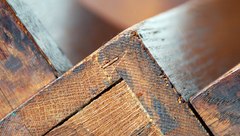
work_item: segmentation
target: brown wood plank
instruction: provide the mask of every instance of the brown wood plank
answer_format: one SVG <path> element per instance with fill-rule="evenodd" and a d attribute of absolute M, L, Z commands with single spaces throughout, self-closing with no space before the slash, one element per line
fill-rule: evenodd
<path fill-rule="evenodd" d="M 9 103 L 5 96 L 0 89 L 0 108 L 1 106 L 0 118 L 4 117 L 5 116 L 12 111 L 12 108 Z"/>
<path fill-rule="evenodd" d="M 0 119 L 24 102 L 28 99 L 40 89 L 50 82 L 56 78 L 54 71 L 50 64 L 47 61 L 41 51 L 22 24 L 16 17 L 12 10 L 4 0 L 1 0 L 0 3 L 0 89 L 1 93 L 0 100 L 1 110 Z"/>
<path fill-rule="evenodd" d="M 143 128 L 138 132 L 134 134 L 131 135 L 134 136 L 140 136 L 138 135 L 147 136 L 145 135 L 152 136 L 162 136 L 163 135 L 159 130 L 159 128 L 155 125 L 151 125 L 151 127 L 147 126 L 144 128 Z"/>
<path fill-rule="evenodd" d="M 49 85 L 29 101 L 20 107 L 15 111 L 5 118 L 0 122 L 0 135 L 9 135 L 13 134 L 24 135 L 24 133 L 22 132 L 27 131 L 31 134 L 37 135 L 41 135 L 45 133 L 69 116 L 78 111 L 92 100 L 95 97 L 100 93 L 113 84 L 116 81 L 110 80 L 113 78 L 105 76 L 105 72 L 99 68 L 99 66 L 96 60 L 96 54 L 87 58 L 54 82 Z M 19 131 L 21 127 L 24 131 Z"/>
<path fill-rule="evenodd" d="M 240 134 L 240 100 L 240 64 L 217 80 L 204 89 L 198 94 L 191 99 L 191 103 L 202 118 L 204 121 L 212 131 L 214 135 L 219 136 L 239 136 Z"/>
<path fill-rule="evenodd" d="M 97 99 L 85 107 L 85 108 L 68 120 L 62 125 L 56 128 L 46 135 L 53 136 L 63 135 L 61 136 L 69 135 L 77 135 L 88 136 L 92 135 L 105 136 L 111 136 L 142 135 L 150 135 L 155 132 L 156 136 L 157 135 L 157 131 L 152 131 L 155 129 L 151 129 L 152 125 L 152 122 L 149 116 L 144 109 L 133 92 L 131 90 L 124 81 L 123 81 L 118 84 L 114 86 L 109 90 L 102 95 Z M 144 133 L 144 129 L 148 129 Z M 158 135 L 161 135 L 159 130 Z"/>
<path fill-rule="evenodd" d="M 202 89 L 240 62 L 240 42 L 239 38 L 240 32 L 240 7 L 239 9 L 240 1 L 238 0 L 232 0 L 228 1 L 222 0 L 198 0 L 196 1 L 191 1 L 179 7 L 159 15 L 142 23 L 135 28 L 142 37 L 143 42 L 159 65 L 164 71 L 178 91 L 186 101 L 198 91 Z"/>

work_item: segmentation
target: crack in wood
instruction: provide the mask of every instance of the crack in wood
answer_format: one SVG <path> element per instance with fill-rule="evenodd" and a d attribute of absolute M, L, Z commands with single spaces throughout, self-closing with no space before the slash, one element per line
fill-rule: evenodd
<path fill-rule="evenodd" d="M 112 88 L 124 80 L 121 78 L 120 79 L 104 90 L 93 98 L 87 103 L 77 110 L 71 114 L 61 121 L 56 125 L 54 126 L 45 133 L 42 135 L 45 136 L 50 132 L 56 128 L 57 128 L 63 124 L 71 118 L 73 117 L 80 111 L 90 104 L 96 100 L 100 97 L 107 92 L 111 90 L 111 88 Z"/>

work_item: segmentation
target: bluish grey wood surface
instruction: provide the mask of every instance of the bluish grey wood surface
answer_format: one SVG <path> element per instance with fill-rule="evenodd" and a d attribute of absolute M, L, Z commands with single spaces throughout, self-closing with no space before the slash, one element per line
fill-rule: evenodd
<path fill-rule="evenodd" d="M 168 76 L 175 87 L 185 100 L 203 88 L 240 62 L 240 42 L 239 38 L 240 32 L 240 14 L 238 5 L 240 4 L 239 0 L 232 0 L 228 2 L 221 0 L 212 0 L 210 1 L 194 1 L 181 6 L 172 10 L 159 15 L 144 22 L 137 26 L 136 29 L 141 36 L 144 44 L 148 49 L 159 65 Z"/>

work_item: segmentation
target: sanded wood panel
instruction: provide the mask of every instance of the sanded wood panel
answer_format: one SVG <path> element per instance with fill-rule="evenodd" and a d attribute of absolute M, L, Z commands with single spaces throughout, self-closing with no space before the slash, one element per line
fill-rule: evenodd
<path fill-rule="evenodd" d="M 0 3 L 0 92 L 1 110 L 0 119 L 3 117 L 13 109 L 14 109 L 28 99 L 40 89 L 50 82 L 55 79 L 54 71 L 50 65 L 43 56 L 43 55 L 40 49 L 36 44 L 30 35 L 19 20 L 16 17 L 13 12 L 4 0 L 1 0 Z"/>
<path fill-rule="evenodd" d="M 156 131 L 149 130 L 144 132 L 145 129 L 150 129 L 152 126 L 152 122 L 149 116 L 140 103 L 135 95 L 130 89 L 124 81 L 123 81 L 109 89 L 108 91 L 103 94 L 97 99 L 85 107 L 85 108 L 68 120 L 66 122 L 46 135 L 53 136 L 63 135 L 61 136 L 69 135 L 74 135 L 89 136 L 93 135 L 104 136 L 111 136 L 142 135 L 147 135 L 152 133 L 156 133 Z M 160 132 L 157 133 L 160 135 Z"/>
<path fill-rule="evenodd" d="M 210 128 L 214 135 L 219 136 L 239 136 L 240 134 L 240 129 L 239 131 L 240 125 L 240 64 L 234 68 L 226 74 L 207 87 L 194 97 L 192 98 L 191 103 L 207 125 Z"/>

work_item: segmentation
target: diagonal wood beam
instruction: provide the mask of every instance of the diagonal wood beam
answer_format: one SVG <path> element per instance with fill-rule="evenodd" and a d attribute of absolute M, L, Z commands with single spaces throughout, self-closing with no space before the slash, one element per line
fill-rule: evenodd
<path fill-rule="evenodd" d="M 233 67 L 239 63 L 240 59 L 240 41 L 239 43 L 240 27 L 237 26 L 240 22 L 240 15 L 239 8 L 236 6 L 240 4 L 239 0 L 232 0 L 228 2 L 221 0 L 210 0 L 206 1 L 195 1 L 189 2 L 179 7 L 151 19 L 145 21 L 138 25 L 134 28 L 141 37 L 142 41 L 159 65 L 168 76 L 178 92 L 186 101 L 195 93 L 203 88 Z"/>
<path fill-rule="evenodd" d="M 62 71 L 60 72 L 56 70 L 56 65 L 52 64 L 54 63 L 50 56 L 46 55 L 43 51 L 43 44 L 36 42 L 36 37 L 32 38 L 35 33 L 30 33 L 22 22 L 22 20 L 17 17 L 15 11 L 9 5 L 5 0 L 0 0 L 0 108 L 1 106 L 0 119 L 1 119 L 28 99 L 34 94 L 50 82 L 60 76 Z M 52 47 L 51 52 L 52 53 L 59 50 L 56 46 Z M 38 29 L 39 34 L 42 29 L 34 25 L 34 29 Z M 50 44 L 44 44 L 44 46 L 50 46 Z M 59 54 L 58 58 L 64 57 Z M 32 20 L 31 23 L 35 23 Z M 41 39 L 40 37 L 37 38 Z"/>
<path fill-rule="evenodd" d="M 32 37 L 39 47 L 43 53 L 47 58 L 49 62 L 53 67 L 56 71 L 56 73 L 59 77 L 61 75 L 71 68 L 72 66 L 71 62 L 69 61 L 60 49 L 56 43 L 50 35 L 46 29 L 41 23 L 35 16 L 31 9 L 30 9 L 24 1 L 18 0 L 19 1 L 13 0 L 6 0 L 9 5 L 14 11 L 14 12 L 29 32 L 31 33 Z"/>
<path fill-rule="evenodd" d="M 240 116 L 240 81 L 240 64 L 234 68 L 204 89 L 191 99 L 191 103 L 203 120 L 209 127 L 212 131 L 214 135 L 239 135 L 240 133 L 239 129 L 240 125 L 240 120 L 239 122 Z"/>

